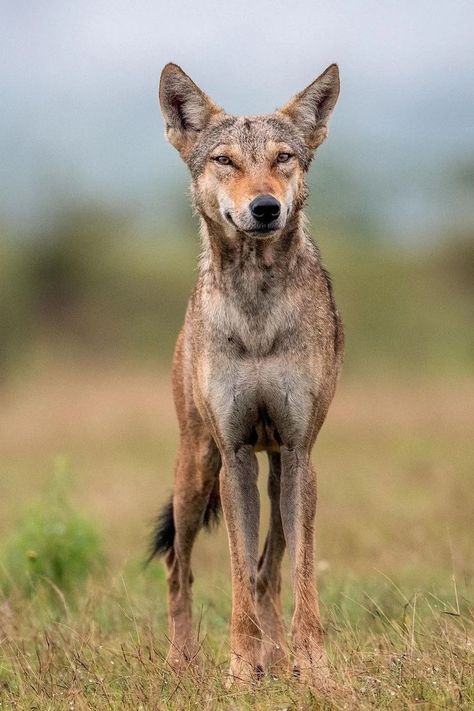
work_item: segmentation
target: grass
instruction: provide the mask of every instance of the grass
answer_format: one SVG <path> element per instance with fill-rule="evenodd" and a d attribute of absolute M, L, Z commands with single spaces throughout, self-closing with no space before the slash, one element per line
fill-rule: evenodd
<path fill-rule="evenodd" d="M 4 590 L 0 602 L 0 708 L 75 709 L 309 709 L 417 709 L 474 707 L 472 436 L 473 382 L 466 380 L 343 379 L 314 453 L 319 476 L 318 549 L 321 603 L 335 688 L 329 697 L 317 696 L 291 678 L 267 679 L 250 691 L 225 688 L 230 604 L 229 565 L 224 527 L 198 539 L 194 556 L 196 622 L 202 643 L 199 668 L 175 678 L 166 664 L 166 588 L 162 564 L 141 568 L 153 516 L 170 491 L 176 435 L 168 377 L 148 369 L 132 370 L 115 365 L 73 368 L 56 366 L 3 389 L 0 401 L 0 462 L 3 494 L 0 503 L 0 540 L 5 544 L 31 524 L 19 514 L 39 498 L 34 511 L 42 510 L 49 499 L 52 461 L 62 452 L 73 467 L 67 506 L 60 509 L 68 521 L 99 521 L 107 569 L 85 576 L 75 593 L 59 583 L 63 601 L 58 605 L 47 586 L 36 586 L 33 593 L 16 584 Z M 290 620 L 291 600 L 287 564 L 284 566 L 284 601 L 286 620 Z M 92 559 L 101 559 L 95 547 L 86 545 Z M 269 512 L 264 504 L 262 530 Z"/>
<path fill-rule="evenodd" d="M 29 507 L 7 538 L 0 552 L 0 586 L 6 596 L 17 590 L 27 596 L 37 594 L 40 587 L 45 587 L 54 601 L 63 603 L 65 595 L 73 597 L 78 593 L 86 579 L 93 574 L 99 574 L 105 562 L 96 528 L 93 523 L 77 513 L 69 504 L 67 496 L 67 461 L 59 456 L 55 462 L 53 482 L 45 497 Z"/>
<path fill-rule="evenodd" d="M 356 605 L 366 612 L 364 621 L 352 622 L 337 605 L 325 609 L 329 650 L 336 687 L 330 698 L 319 697 L 290 679 L 267 679 L 252 691 L 224 688 L 228 650 L 224 636 L 229 607 L 226 597 L 202 614 L 209 619 L 200 654 L 201 667 L 175 678 L 165 663 L 164 601 L 155 595 L 161 587 L 160 579 L 140 583 L 119 577 L 110 581 L 107 590 L 92 588 L 75 614 L 65 613 L 62 619 L 52 619 L 42 600 L 10 603 L 8 619 L 2 621 L 3 643 L 1 680 L 3 706 L 18 704 L 23 708 L 60 709 L 69 707 L 79 709 L 125 708 L 130 709 L 260 708 L 394 708 L 435 707 L 472 708 L 474 693 L 471 673 L 473 656 L 468 637 L 469 625 L 467 615 L 444 615 L 443 604 L 430 597 L 404 602 L 399 620 L 386 614 L 375 598 L 368 601 L 363 586 L 355 584 L 350 594 L 361 600 Z M 391 602 L 400 602 L 403 595 L 395 592 Z"/>

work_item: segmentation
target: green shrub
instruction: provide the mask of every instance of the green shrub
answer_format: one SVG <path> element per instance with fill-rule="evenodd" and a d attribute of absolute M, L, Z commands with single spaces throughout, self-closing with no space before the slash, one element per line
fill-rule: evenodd
<path fill-rule="evenodd" d="M 103 567 L 105 559 L 95 524 L 74 510 L 67 499 L 66 472 L 65 460 L 57 458 L 54 480 L 50 490 L 43 499 L 39 500 L 28 509 L 0 548 L 0 586 L 5 595 L 16 590 L 27 596 L 33 595 L 40 587 L 49 589 L 53 598 L 58 596 L 58 591 L 72 597 L 91 574 L 99 572 Z"/>

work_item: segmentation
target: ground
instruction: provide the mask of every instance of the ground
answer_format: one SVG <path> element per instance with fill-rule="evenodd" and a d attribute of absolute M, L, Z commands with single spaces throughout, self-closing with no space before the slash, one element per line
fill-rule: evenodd
<path fill-rule="evenodd" d="M 202 645 L 197 669 L 176 677 L 166 665 L 166 598 L 162 562 L 142 568 L 153 518 L 171 490 L 177 430 L 172 407 L 168 373 L 149 365 L 127 367 L 109 362 L 93 366 L 64 364 L 32 372 L 5 385 L 0 396 L 0 465 L 1 469 L 0 536 L 6 537 L 27 505 L 46 491 L 57 456 L 67 457 L 71 474 L 71 497 L 74 507 L 97 522 L 108 563 L 90 579 L 75 600 L 43 590 L 29 599 L 14 590 L 0 600 L 0 706 L 6 709 L 257 709 L 474 708 L 473 571 L 472 425 L 474 386 L 471 380 L 386 377 L 343 378 L 313 455 L 319 479 L 317 538 L 319 588 L 334 686 L 329 696 L 312 692 L 291 678 L 266 678 L 252 690 L 225 689 L 230 603 L 229 567 L 224 526 L 210 534 L 200 534 L 194 557 L 196 625 Z M 289 622 L 292 602 L 285 560 L 285 612 Z M 261 458 L 261 490 L 264 497 L 266 464 Z M 264 503 L 262 529 L 269 510 Z"/>

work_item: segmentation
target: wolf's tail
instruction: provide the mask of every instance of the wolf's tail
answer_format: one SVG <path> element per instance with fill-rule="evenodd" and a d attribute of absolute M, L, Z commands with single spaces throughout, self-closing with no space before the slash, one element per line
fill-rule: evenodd
<path fill-rule="evenodd" d="M 175 528 L 173 510 L 173 502 L 171 498 L 163 508 L 158 516 L 153 532 L 147 563 L 155 557 L 163 555 L 170 550 L 173 546 L 175 535 Z M 206 508 L 203 515 L 202 526 L 208 530 L 210 530 L 219 523 L 221 507 L 220 497 L 218 491 L 213 491 L 210 497 Z"/>

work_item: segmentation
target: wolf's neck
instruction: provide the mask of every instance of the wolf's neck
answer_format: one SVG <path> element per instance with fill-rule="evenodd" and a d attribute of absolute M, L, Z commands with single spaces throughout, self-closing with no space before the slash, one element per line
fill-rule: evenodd
<path fill-rule="evenodd" d="M 266 283 L 271 284 L 277 278 L 280 282 L 292 273 L 300 257 L 307 248 L 310 241 L 304 229 L 304 215 L 300 211 L 287 226 L 283 233 L 276 238 L 261 239 L 250 237 L 238 231 L 228 232 L 221 225 L 201 219 L 202 250 L 200 264 L 201 277 L 212 279 L 214 285 L 226 290 L 233 285 L 241 288 L 256 289 L 265 289 Z"/>

